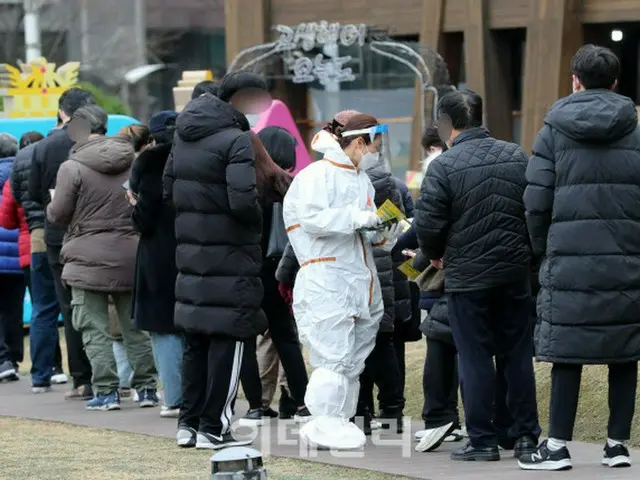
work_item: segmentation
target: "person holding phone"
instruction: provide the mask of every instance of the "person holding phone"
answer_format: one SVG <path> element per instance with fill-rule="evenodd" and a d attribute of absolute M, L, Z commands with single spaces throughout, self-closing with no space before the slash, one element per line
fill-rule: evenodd
<path fill-rule="evenodd" d="M 73 310 L 72 319 L 73 327 L 80 333 L 93 370 L 92 381 L 95 397 L 87 403 L 87 409 L 107 411 L 120 409 L 119 381 L 113 349 L 113 338 L 109 331 L 109 297 L 113 298 L 129 360 L 133 368 L 132 387 L 137 391 L 139 406 L 150 407 L 157 405 L 156 384 L 156 371 L 148 335 L 134 328 L 131 319 L 131 311 L 135 258 L 138 239 L 130 220 L 130 207 L 121 194 L 121 186 L 128 177 L 135 154 L 133 148 L 127 139 L 119 136 L 106 137 L 107 114 L 101 108 L 92 105 L 80 108 L 74 113 L 69 128 L 69 135 L 76 143 L 67 161 L 62 164 L 57 176 L 55 196 L 47 208 L 47 219 L 53 224 L 69 228 L 60 254 L 63 262 L 62 280 L 71 288 Z"/>

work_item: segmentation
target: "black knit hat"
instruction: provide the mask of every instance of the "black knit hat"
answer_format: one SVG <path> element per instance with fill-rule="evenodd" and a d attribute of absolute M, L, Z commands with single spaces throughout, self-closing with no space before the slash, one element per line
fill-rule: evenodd
<path fill-rule="evenodd" d="M 230 73 L 224 76 L 219 86 L 218 97 L 222 101 L 227 102 L 240 90 L 250 89 L 268 91 L 267 85 L 264 79 L 260 76 L 252 72 L 239 71 L 237 72 Z"/>
<path fill-rule="evenodd" d="M 156 135 L 163 132 L 167 130 L 167 128 L 175 126 L 175 123 L 178 115 L 177 112 L 170 110 L 166 110 L 155 113 L 151 116 L 149 122 L 149 130 L 151 135 Z"/>

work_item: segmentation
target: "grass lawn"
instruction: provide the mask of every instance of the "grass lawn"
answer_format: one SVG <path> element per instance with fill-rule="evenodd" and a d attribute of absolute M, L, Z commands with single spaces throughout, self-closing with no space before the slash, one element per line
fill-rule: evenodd
<path fill-rule="evenodd" d="M 173 440 L 119 432 L 67 425 L 62 423 L 34 421 L 14 418 L 0 417 L 0 451 L 2 455 L 2 466 L 0 470 L 0 479 L 23 480 L 75 480 L 115 478 L 119 480 L 194 479 L 206 480 L 210 478 L 211 466 L 209 462 L 212 452 L 177 449 Z M 296 460 L 269 457 L 264 461 L 270 479 L 281 480 L 353 480 L 390 480 L 403 478 L 395 475 L 387 475 Z"/>
<path fill-rule="evenodd" d="M 607 376 L 607 368 L 603 366 L 588 366 L 583 369 L 581 395 L 575 430 L 575 439 L 599 443 L 603 443 L 606 438 L 606 431 L 608 415 Z M 407 400 L 405 415 L 410 416 L 414 422 L 421 423 L 421 412 L 423 400 L 422 387 L 422 374 L 426 348 L 425 341 L 408 344 L 406 349 L 407 373 L 406 389 L 405 396 Z M 540 419 L 543 426 L 543 435 L 545 435 L 548 416 L 550 389 L 550 365 L 541 363 L 535 364 L 538 392 L 538 405 L 540 413 Z M 21 373 L 28 373 L 30 366 L 28 344 L 28 337 L 25 337 L 25 361 L 21 366 Z M 632 434 L 631 445 L 640 446 L 640 430 L 636 422 Z M 640 395 L 636 404 L 636 411 L 640 413 Z"/>

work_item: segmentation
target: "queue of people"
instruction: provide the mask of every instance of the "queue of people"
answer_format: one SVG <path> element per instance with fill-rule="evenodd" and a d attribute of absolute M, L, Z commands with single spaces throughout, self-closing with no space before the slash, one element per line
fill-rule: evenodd
<path fill-rule="evenodd" d="M 340 111 L 310 144 L 323 157 L 294 176 L 297 141 L 279 126 L 252 133 L 247 116 L 264 112 L 271 100 L 263 78 L 247 71 L 228 74 L 219 82 L 200 82 L 182 113 L 159 111 L 144 125 L 133 125 L 108 138 L 107 116 L 88 92 L 72 87 L 59 98 L 60 125 L 44 138 L 30 131 L 18 141 L 0 133 L 0 179 L 4 185 L 0 214 L 0 380 L 17 380 L 18 363 L 22 362 L 22 299 L 28 285 L 33 307 L 30 332 L 32 393 L 43 394 L 65 381 L 56 329 L 62 313 L 72 387 L 66 398 L 85 400 L 88 410 L 116 411 L 131 388 L 140 407 L 162 406 L 160 416 L 177 419 L 177 446 L 214 449 L 251 443 L 234 435 L 231 422 L 240 385 L 250 405 L 239 424 L 259 427 L 273 417 L 300 422 L 300 441 L 311 449 L 361 449 L 374 428 L 403 432 L 405 395 L 404 343 L 425 338 L 423 429 L 415 434 L 417 452 L 433 452 L 444 442 L 467 441 L 450 454 L 456 461 L 497 461 L 508 450 L 525 470 L 564 470 L 573 468 L 567 444 L 572 439 L 583 364 L 608 364 L 610 418 L 602 463 L 609 467 L 631 466 L 628 443 L 636 398 L 640 335 L 635 298 L 640 287 L 640 262 L 633 233 L 640 230 L 640 135 L 634 102 L 614 92 L 620 68 L 618 58 L 606 48 L 586 44 L 572 61 L 574 92 L 551 107 L 530 158 L 518 145 L 494 138 L 483 125 L 483 99 L 472 90 L 444 90 L 437 106 L 438 122 L 424 131 L 424 180 L 415 208 L 405 184 L 392 176 L 388 127 L 368 114 L 352 110 Z M 532 356 L 553 364 L 549 439 L 541 441 Z M 389 201 L 410 221 L 387 221 L 376 210 Z M 409 280 L 398 268 L 409 258 L 418 276 Z M 313 372 L 308 377 L 301 346 L 306 347 Z M 278 412 L 270 406 L 278 386 L 281 393 Z M 457 406 L 460 389 L 465 426 Z"/>

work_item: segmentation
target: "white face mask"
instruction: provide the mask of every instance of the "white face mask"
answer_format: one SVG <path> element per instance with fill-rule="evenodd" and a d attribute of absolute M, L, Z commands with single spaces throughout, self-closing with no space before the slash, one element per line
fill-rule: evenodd
<path fill-rule="evenodd" d="M 378 152 L 373 153 L 367 150 L 363 155 L 358 166 L 360 170 L 365 171 L 379 164 L 380 153 Z"/>

